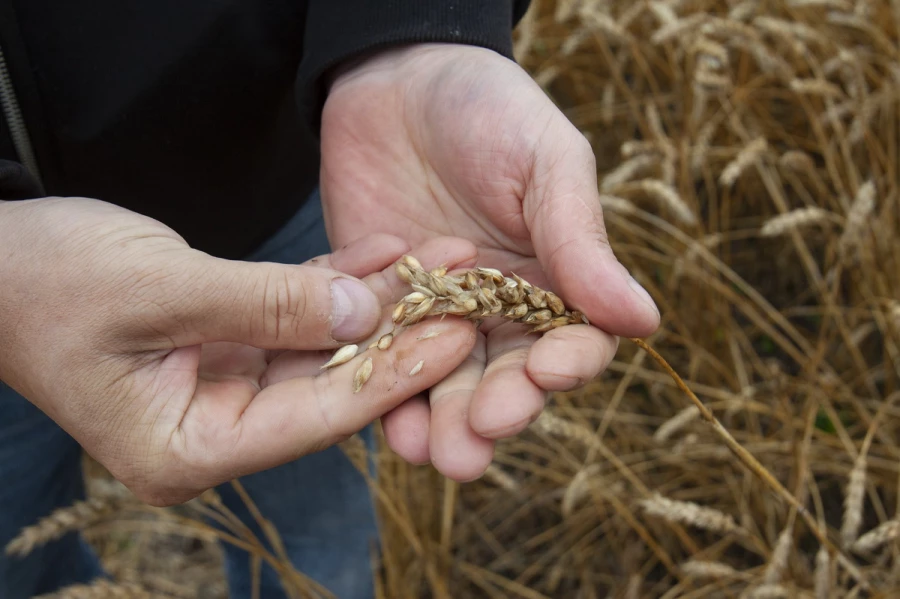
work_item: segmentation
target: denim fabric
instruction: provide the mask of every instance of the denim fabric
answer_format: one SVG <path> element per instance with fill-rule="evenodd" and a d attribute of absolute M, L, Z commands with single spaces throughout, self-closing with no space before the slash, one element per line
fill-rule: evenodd
<path fill-rule="evenodd" d="M 36 551 L 25 558 L 6 557 L 2 549 L 19 530 L 54 510 L 84 497 L 79 445 L 33 405 L 0 382 L 0 599 L 23 599 L 78 582 L 86 582 L 103 574 L 96 557 L 77 534 L 71 534 Z M 374 508 L 365 481 L 338 448 L 331 448 L 282 466 L 240 479 L 266 519 L 274 523 L 296 568 L 326 586 L 341 599 L 370 599 L 374 594 L 369 554 L 378 537 Z M 288 263 L 298 263 L 329 251 L 318 194 L 314 197 L 275 235 L 266 242 L 246 260 Z M 250 561 L 246 552 L 225 544 L 226 570 L 232 598 L 239 599 L 251 596 Z M 265 538 L 229 483 L 218 488 L 225 502 L 261 537 Z M 281 599 L 285 596 L 273 570 L 265 565 L 262 580 L 262 599 Z M 363 436 L 371 443 L 371 432 L 367 429 Z"/>

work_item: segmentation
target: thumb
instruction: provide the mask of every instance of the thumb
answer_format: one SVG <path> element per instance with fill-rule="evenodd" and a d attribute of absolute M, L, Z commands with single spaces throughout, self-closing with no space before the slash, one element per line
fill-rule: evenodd
<path fill-rule="evenodd" d="M 644 337 L 655 331 L 660 321 L 659 311 L 651 297 L 616 258 L 610 245 L 604 224 L 597 183 L 595 160 L 589 143 L 573 129 L 574 141 L 560 152 L 541 151 L 536 154 L 531 184 L 525 198 L 524 210 L 537 257 L 552 284 L 571 305 L 584 312 L 593 325 L 613 335 Z"/>
<path fill-rule="evenodd" d="M 197 252 L 158 288 L 158 292 L 170 318 L 162 330 L 180 346 L 219 341 L 238 342 L 265 349 L 311 350 L 332 348 L 344 343 L 364 338 L 374 331 L 381 317 L 380 302 L 371 289 L 358 279 L 330 269 L 311 266 L 245 262 L 220 259 Z"/>

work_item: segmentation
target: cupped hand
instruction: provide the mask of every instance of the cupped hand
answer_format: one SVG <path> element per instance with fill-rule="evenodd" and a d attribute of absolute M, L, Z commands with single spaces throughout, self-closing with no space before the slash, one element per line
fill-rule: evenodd
<path fill-rule="evenodd" d="M 216 485 L 242 475 L 272 467 L 339 442 L 446 377 L 470 354 L 476 340 L 473 325 L 456 319 L 418 324 L 439 333 L 440 343 L 417 340 L 416 326 L 397 338 L 388 350 L 367 351 L 338 367 L 321 371 L 320 366 L 344 343 L 369 337 L 385 326 L 393 303 L 406 292 L 391 266 L 410 246 L 395 237 L 377 235 L 359 239 L 338 251 L 301 265 L 227 261 L 191 249 L 177 234 L 158 222 L 102 202 L 75 197 L 0 203 L 0 377 L 54 419 L 117 478 L 149 504 L 166 505 L 185 501 Z M 471 244 L 457 240 L 435 240 L 419 250 L 430 259 L 454 264 L 471 257 Z M 354 393 L 354 374 L 368 356 L 374 361 L 371 378 Z M 408 374 L 421 359 L 426 364 L 415 377 Z"/>
<path fill-rule="evenodd" d="M 518 65 L 491 51 L 470 46 L 436 44 L 414 46 L 382 52 L 336 74 L 323 111 L 321 189 L 329 236 L 336 247 L 373 233 L 395 234 L 414 247 L 435 236 L 450 235 L 469 240 L 476 246 L 480 265 L 514 273 L 557 292 L 569 306 L 585 313 L 592 324 L 563 327 L 536 339 L 511 323 L 485 328 L 468 360 L 424 398 L 405 403 L 383 419 L 389 444 L 410 462 L 431 462 L 446 475 L 461 481 L 479 477 L 492 458 L 494 440 L 516 434 L 538 416 L 550 392 L 574 389 L 603 372 L 616 351 L 619 335 L 646 336 L 656 329 L 660 317 L 652 299 L 618 262 L 608 242 L 598 196 L 595 162 L 589 143 Z"/>

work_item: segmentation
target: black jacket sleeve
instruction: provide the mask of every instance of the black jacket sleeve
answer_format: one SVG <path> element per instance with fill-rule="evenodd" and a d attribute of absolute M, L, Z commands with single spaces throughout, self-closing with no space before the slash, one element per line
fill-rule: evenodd
<path fill-rule="evenodd" d="M 529 0 L 310 0 L 304 38 L 304 56 L 300 66 L 296 83 L 297 100 L 304 115 L 318 125 L 326 93 L 325 78 L 329 70 L 360 55 L 397 45 L 434 42 L 468 44 L 490 49 L 512 59 L 512 30 L 528 8 Z"/>

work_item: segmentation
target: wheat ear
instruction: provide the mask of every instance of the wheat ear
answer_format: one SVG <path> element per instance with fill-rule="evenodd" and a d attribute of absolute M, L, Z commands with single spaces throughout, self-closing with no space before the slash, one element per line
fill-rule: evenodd
<path fill-rule="evenodd" d="M 121 497 L 112 497 L 93 498 L 75 503 L 70 506 L 59 508 L 33 525 L 23 528 L 16 537 L 9 542 L 5 549 L 7 555 L 24 557 L 37 547 L 60 538 L 70 532 L 84 529 L 106 518 L 118 510 L 123 502 Z"/>

